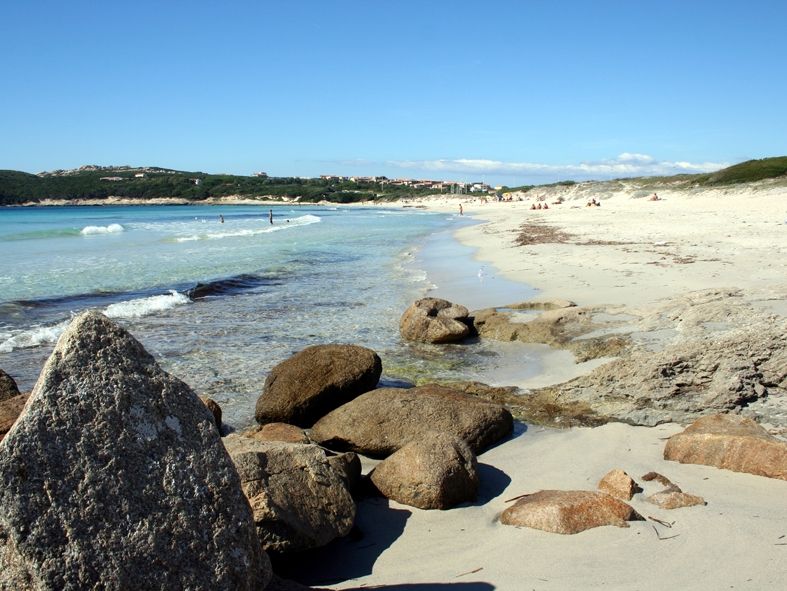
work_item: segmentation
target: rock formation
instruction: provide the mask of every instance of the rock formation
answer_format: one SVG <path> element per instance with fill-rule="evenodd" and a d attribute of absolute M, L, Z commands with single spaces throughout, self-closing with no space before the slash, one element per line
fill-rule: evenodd
<path fill-rule="evenodd" d="M 317 345 L 308 347 L 274 367 L 268 376 L 256 405 L 255 417 L 258 423 L 283 422 L 305 427 L 309 427 L 322 416 L 363 393 L 375 388 L 382 372 L 381 360 L 373 350 L 353 345 Z"/>
<path fill-rule="evenodd" d="M 438 298 L 424 298 L 416 301 L 405 311 L 400 320 L 400 333 L 405 340 L 437 344 L 451 343 L 460 341 L 469 335 L 471 331 L 468 317 L 469 313 L 466 307 Z"/>
<path fill-rule="evenodd" d="M 671 437 L 667 443 L 664 452 L 664 458 L 682 463 L 701 464 L 778 479 L 787 480 L 787 442 L 772 436 L 760 426 L 749 418 L 732 415 L 715 415 L 700 418 L 689 426 L 686 430 Z"/>
<path fill-rule="evenodd" d="M 334 539 L 347 534 L 353 526 L 356 511 L 354 502 L 340 474 L 330 464 L 324 451 L 315 445 L 309 445 L 259 441 L 236 435 L 230 435 L 223 440 L 240 476 L 244 492 L 251 505 L 260 540 L 266 550 L 281 553 L 305 550 L 325 545 Z"/>
<path fill-rule="evenodd" d="M 383 388 L 371 391 L 328 414 L 315 424 L 311 432 L 312 439 L 330 448 L 353 451 L 370 456 L 384 457 L 396 451 L 411 441 L 421 438 L 433 431 L 453 435 L 465 441 L 476 454 L 512 433 L 513 417 L 503 406 L 437 385 L 427 385 L 409 389 Z"/>
<path fill-rule="evenodd" d="M 738 409 L 754 413 L 752 402 L 767 398 L 787 400 L 787 333 L 785 326 L 778 324 L 737 331 L 712 339 L 698 339 L 679 342 L 657 352 L 638 351 L 594 369 L 591 373 L 559 385 L 535 390 L 532 396 L 543 405 L 551 404 L 568 407 L 574 404 L 585 404 L 598 417 L 649 426 L 672 421 L 690 421 L 710 412 L 725 412 Z M 783 406 L 780 414 L 768 416 L 769 420 L 787 427 L 787 409 Z"/>
<path fill-rule="evenodd" d="M 259 545 L 251 513 L 234 467 L 219 438 L 210 413 L 188 386 L 165 372 L 132 336 L 97 312 L 85 312 L 74 319 L 59 341 L 41 374 L 23 413 L 0 446 L 0 589 L 84 589 L 95 588 L 132 589 L 263 589 L 271 576 L 269 561 Z"/>
<path fill-rule="evenodd" d="M 561 534 L 574 534 L 592 528 L 607 525 L 622 527 L 628 527 L 627 521 L 643 519 L 634 509 L 627 504 L 603 492 L 589 491 L 574 491 L 544 490 L 533 494 L 525 495 L 502 513 L 500 521 L 506 525 L 523 526 Z"/>
<path fill-rule="evenodd" d="M 387 458 L 374 469 L 370 476 L 372 482 L 384 496 L 403 504 L 423 509 L 447 509 L 460 503 L 475 500 L 479 484 L 476 457 L 464 441 L 452 435 L 440 433 L 432 433 L 424 437 L 412 441 Z"/>

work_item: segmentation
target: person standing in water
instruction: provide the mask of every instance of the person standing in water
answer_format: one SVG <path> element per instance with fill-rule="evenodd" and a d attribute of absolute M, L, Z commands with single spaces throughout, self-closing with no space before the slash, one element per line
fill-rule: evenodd
<path fill-rule="evenodd" d="M 463 207 L 461 203 L 459 205 L 459 210 L 460 216 L 463 216 Z"/>
<path fill-rule="evenodd" d="M 220 219 L 220 223 L 223 224 L 224 222 L 224 218 L 222 214 L 221 213 L 219 217 Z"/>
<path fill-rule="evenodd" d="M 272 226 L 273 222 L 273 213 L 271 208 L 269 211 L 269 222 Z"/>

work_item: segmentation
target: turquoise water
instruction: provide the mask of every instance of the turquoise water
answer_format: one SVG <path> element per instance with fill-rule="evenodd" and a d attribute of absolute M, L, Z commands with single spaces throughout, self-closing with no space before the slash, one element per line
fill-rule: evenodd
<path fill-rule="evenodd" d="M 410 210 L 284 206 L 176 206 L 9 208 L 0 211 L 0 366 L 15 378 L 23 390 L 31 388 L 55 341 L 75 312 L 95 307 L 131 330 L 164 367 L 191 385 L 199 394 L 213 397 L 223 406 L 228 422 L 242 425 L 252 422 L 254 404 L 270 367 L 308 345 L 333 342 L 355 343 L 375 349 L 383 357 L 384 372 L 393 379 L 413 370 L 459 377 L 463 367 L 480 365 L 477 359 L 494 355 L 480 347 L 449 348 L 441 351 L 406 346 L 398 336 L 398 319 L 409 303 L 436 287 L 434 279 L 452 265 L 420 260 L 419 247 L 461 223 L 452 216 Z M 461 252 L 450 261 L 477 281 L 475 264 Z M 267 217 L 272 209 L 273 225 Z"/>

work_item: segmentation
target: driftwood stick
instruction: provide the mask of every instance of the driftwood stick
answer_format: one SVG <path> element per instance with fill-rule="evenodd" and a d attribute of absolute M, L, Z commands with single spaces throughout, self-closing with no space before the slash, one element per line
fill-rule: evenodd
<path fill-rule="evenodd" d="M 467 575 L 476 573 L 484 569 L 483 568 L 483 567 L 476 568 L 476 569 L 462 573 L 456 576 L 455 578 L 458 578 Z"/>

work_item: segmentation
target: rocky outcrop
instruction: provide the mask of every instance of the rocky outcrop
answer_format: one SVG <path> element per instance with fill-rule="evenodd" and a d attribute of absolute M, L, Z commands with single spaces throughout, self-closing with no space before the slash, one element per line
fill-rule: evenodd
<path fill-rule="evenodd" d="M 14 397 L 0 401 L 0 440 L 2 440 L 13 425 L 21 413 L 29 397 L 29 394 L 21 394 Z"/>
<path fill-rule="evenodd" d="M 400 320 L 400 334 L 405 340 L 418 342 L 438 344 L 451 343 L 461 341 L 471 333 L 468 308 L 439 298 L 424 298 L 416 301 L 405 311 Z"/>
<path fill-rule="evenodd" d="M 595 337 L 579 338 L 596 329 L 607 328 L 618 323 L 606 321 L 602 322 L 594 320 L 595 309 L 577 307 L 571 302 L 563 300 L 526 302 L 500 308 L 491 308 L 473 312 L 474 325 L 481 338 L 503 341 L 514 341 L 545 344 L 557 348 L 569 349 L 574 353 L 577 363 L 601 357 L 619 355 L 631 345 L 630 340 L 627 336 L 613 333 Z M 530 316 L 537 311 L 541 313 Z"/>
<path fill-rule="evenodd" d="M 393 453 L 411 441 L 423 438 L 432 431 L 453 435 L 465 441 L 474 452 L 478 453 L 510 434 L 513 427 L 512 415 L 501 405 L 484 401 L 477 398 L 442 386 L 428 385 L 409 389 L 383 388 L 368 392 L 327 415 L 315 424 L 311 432 L 312 439 L 333 449 L 354 451 L 366 455 L 384 457 Z"/>
<path fill-rule="evenodd" d="M 620 500 L 631 500 L 634 494 L 642 490 L 635 481 L 624 471 L 620 469 L 614 469 L 607 473 L 599 482 L 597 488 L 601 491 L 606 493 Z"/>
<path fill-rule="evenodd" d="M 353 345 L 316 345 L 305 349 L 274 367 L 269 374 L 256 405 L 255 417 L 258 423 L 284 422 L 303 427 L 309 427 L 322 416 L 376 386 L 382 371 L 381 361 L 375 352 L 369 349 Z"/>
<path fill-rule="evenodd" d="M 592 314 L 588 308 L 577 307 L 569 302 L 564 303 L 571 304 L 563 307 L 557 305 L 547 306 L 540 302 L 536 306 L 525 302 L 501 308 L 490 308 L 474 312 L 474 324 L 480 337 L 502 341 L 517 341 L 529 343 L 540 343 L 555 346 L 560 346 L 572 339 L 592 330 Z M 539 314 L 530 317 L 522 318 L 522 311 L 541 310 Z"/>
<path fill-rule="evenodd" d="M 588 374 L 560 385 L 535 390 L 533 394 L 544 404 L 567 407 L 578 404 L 584 405 L 599 418 L 649 426 L 672 421 L 690 421 L 706 414 L 741 409 L 745 412 L 756 412 L 752 403 L 761 399 L 787 400 L 785 385 L 785 365 L 781 364 L 787 349 L 787 327 L 774 323 L 753 329 L 737 330 L 715 338 L 690 340 L 671 345 L 658 352 L 640 351 L 598 367 Z M 787 405 L 782 410 L 766 416 L 770 422 L 787 427 Z"/>
<path fill-rule="evenodd" d="M 267 550 L 279 553 L 299 551 L 322 546 L 337 538 L 347 534 L 353 526 L 355 515 L 355 504 L 341 476 L 330 464 L 324 451 L 315 445 L 310 445 L 257 441 L 237 435 L 231 435 L 223 439 L 240 476 L 243 489 L 252 508 L 262 546 Z"/>
<path fill-rule="evenodd" d="M 0 589 L 80 589 L 95 588 L 132 589 L 263 589 L 271 576 L 269 561 L 259 545 L 250 511 L 233 464 L 221 443 L 210 413 L 187 385 L 163 371 L 135 338 L 97 312 L 86 312 L 75 318 L 62 336 L 43 369 L 25 410 L 0 446 Z"/>
<path fill-rule="evenodd" d="M 700 464 L 779 479 L 787 480 L 787 442 L 772 436 L 760 426 L 749 418 L 732 415 L 715 415 L 700 418 L 682 432 L 671 437 L 667 443 L 664 452 L 665 459 L 683 463 Z"/>
<path fill-rule="evenodd" d="M 432 433 L 410 442 L 379 464 L 370 475 L 371 481 L 384 496 L 399 503 L 423 509 L 447 509 L 461 503 L 475 500 L 479 484 L 476 457 L 464 441 L 454 436 L 441 433 Z"/>
<path fill-rule="evenodd" d="M 706 503 L 702 497 L 685 493 L 674 483 L 664 476 L 655 472 L 651 472 L 641 477 L 645 481 L 656 481 L 666 488 L 656 493 L 644 497 L 645 501 L 656 505 L 664 509 L 673 509 L 698 505 L 705 505 Z"/>
<path fill-rule="evenodd" d="M 14 397 L 20 394 L 15 380 L 0 368 L 0 402 Z"/>
<path fill-rule="evenodd" d="M 506 525 L 523 526 L 550 532 L 564 534 L 574 534 L 591 528 L 608 525 L 628 528 L 628 521 L 643 519 L 631 506 L 603 492 L 589 491 L 573 491 L 546 490 L 523 496 L 501 514 L 500 522 Z"/>

